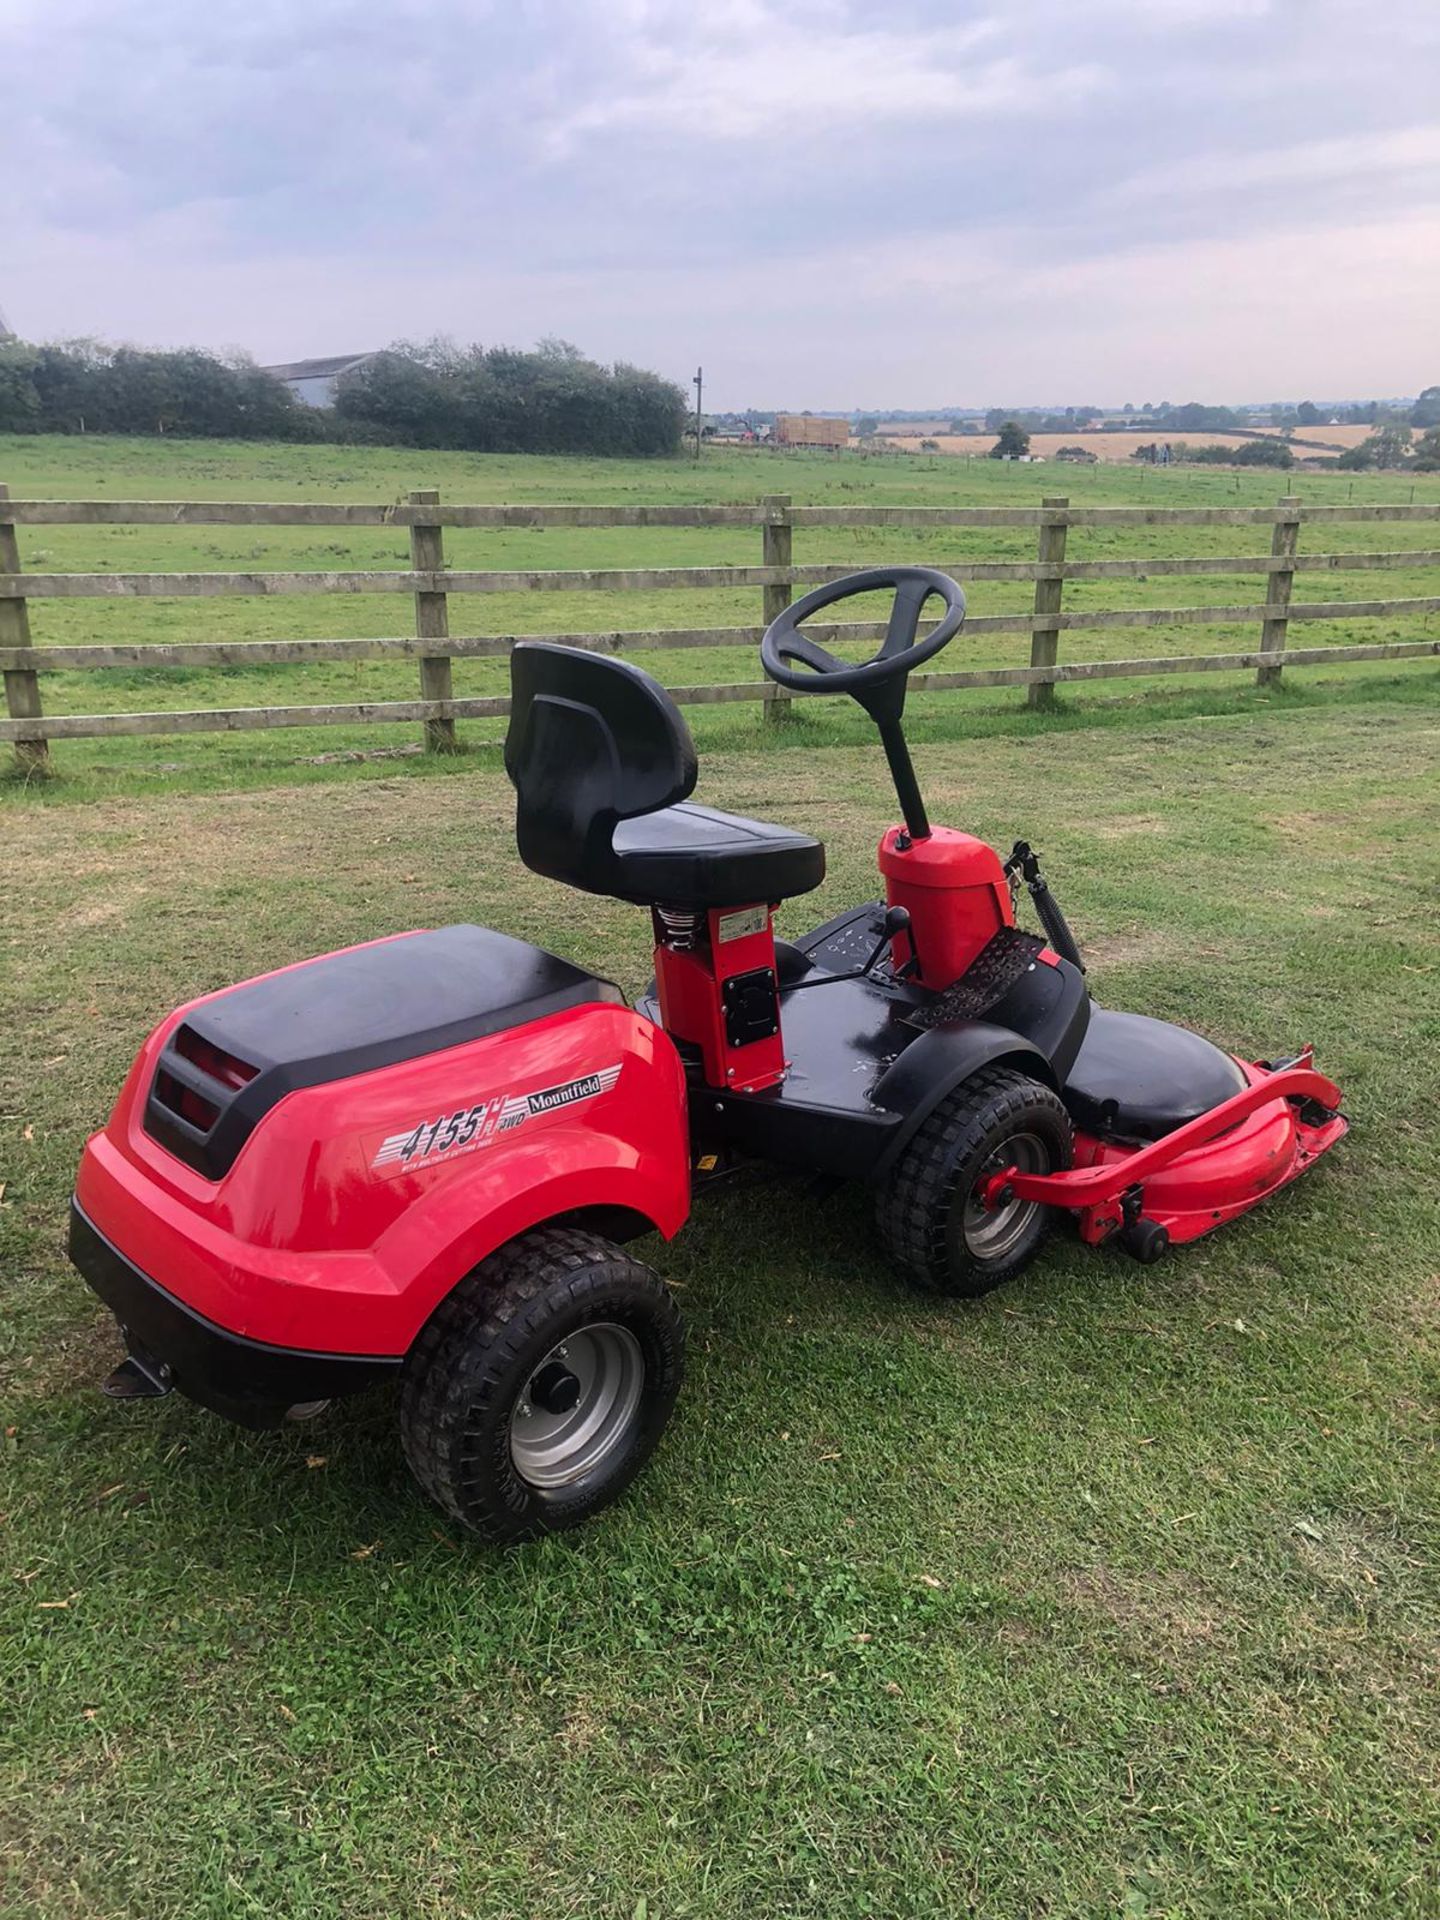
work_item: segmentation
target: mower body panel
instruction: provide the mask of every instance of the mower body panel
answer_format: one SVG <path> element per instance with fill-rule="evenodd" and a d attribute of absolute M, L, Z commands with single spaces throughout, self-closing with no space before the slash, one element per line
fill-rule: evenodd
<path fill-rule="evenodd" d="M 997 925 L 987 938 L 1015 939 L 1004 969 L 987 975 L 983 988 L 956 982 L 940 994 L 888 967 L 853 977 L 883 938 L 885 903 L 873 901 L 832 918 L 790 946 L 779 1001 L 785 1075 L 774 1085 L 717 1087 L 693 1078 L 690 1089 L 693 1138 L 702 1145 L 825 1174 L 874 1180 L 881 1177 L 945 1096 L 989 1065 L 1012 1065 L 1059 1090 L 1083 1041 L 1090 1010 L 1083 974 L 1034 939 Z M 986 866 L 971 855 L 968 836 L 953 836 L 967 845 L 953 850 L 963 872 L 975 865 L 984 915 L 999 914 Z M 654 1000 L 642 1003 L 658 1020 L 662 1010 Z M 933 871 L 952 872 L 954 863 L 939 862 Z"/>
<path fill-rule="evenodd" d="M 72 1200 L 68 1241 L 69 1257 L 98 1297 L 108 1306 L 123 1331 L 129 1357 L 106 1383 L 106 1391 L 117 1397 L 160 1397 L 182 1384 L 186 1396 L 239 1424 L 257 1429 L 278 1425 L 292 1405 L 327 1401 L 358 1391 L 398 1372 L 404 1356 L 355 1356 L 285 1348 L 243 1337 L 206 1319 L 143 1272 L 98 1231 L 78 1203 Z"/>
<path fill-rule="evenodd" d="M 122 1262 L 221 1334 L 291 1353 L 393 1360 L 404 1355 L 440 1300 L 481 1260 L 507 1240 L 549 1220 L 594 1212 L 673 1236 L 689 1213 L 689 1150 L 682 1069 L 671 1040 L 648 1020 L 607 998 L 588 1001 L 428 1053 L 289 1090 L 264 1110 L 225 1170 L 215 1179 L 178 1157 L 151 1124 L 152 1091 L 177 1031 L 226 999 L 224 992 L 180 1008 L 158 1027 L 137 1056 L 110 1120 L 86 1145 L 77 1178 L 76 1205 L 91 1233 Z M 183 1365 L 176 1365 L 176 1384 L 188 1391 Z"/>

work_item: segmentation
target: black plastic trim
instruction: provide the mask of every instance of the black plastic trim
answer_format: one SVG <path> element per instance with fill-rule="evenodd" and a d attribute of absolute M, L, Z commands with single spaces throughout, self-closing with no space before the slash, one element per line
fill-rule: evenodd
<path fill-rule="evenodd" d="M 1245 1088 L 1246 1076 L 1234 1058 L 1193 1030 L 1132 1012 L 1096 1008 L 1083 1046 L 1068 1067 L 1062 1095 L 1075 1123 L 1086 1131 L 1121 1140 L 1156 1140 L 1210 1111 Z"/>
<path fill-rule="evenodd" d="M 165 1042 L 146 1098 L 145 1130 L 179 1158 L 213 1181 L 224 1177 L 261 1119 L 290 1092 L 360 1075 L 457 1046 L 584 1004 L 625 1004 L 619 987 L 533 945 L 486 928 L 464 924 L 326 954 L 292 969 L 238 985 L 193 1010 Z M 257 1070 L 239 1090 L 215 1081 L 178 1053 L 176 1042 L 186 1028 L 201 1040 Z M 158 1080 L 167 1073 L 218 1109 L 209 1130 L 188 1123 L 159 1097 Z"/>
<path fill-rule="evenodd" d="M 68 1249 L 71 1260 L 91 1288 L 114 1314 L 128 1342 L 140 1349 L 146 1362 L 161 1362 L 173 1372 L 175 1386 L 189 1398 L 241 1425 L 259 1428 L 279 1425 L 290 1406 L 354 1393 L 396 1374 L 405 1356 L 354 1356 L 284 1348 L 246 1339 L 211 1322 L 161 1287 L 108 1241 L 72 1199 Z"/>
<path fill-rule="evenodd" d="M 1021 1033 L 983 1021 L 958 1021 L 921 1033 L 876 1083 L 874 1099 L 896 1113 L 896 1123 L 870 1170 L 874 1177 L 881 1176 L 946 1095 L 989 1065 L 1010 1064 L 1050 1088 L 1058 1088 L 1057 1079 L 1045 1055 Z"/>

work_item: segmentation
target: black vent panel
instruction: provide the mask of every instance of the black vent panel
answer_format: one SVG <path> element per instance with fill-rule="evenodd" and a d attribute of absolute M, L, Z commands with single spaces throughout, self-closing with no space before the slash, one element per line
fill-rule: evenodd
<path fill-rule="evenodd" d="M 145 1120 L 146 1131 L 179 1158 L 209 1177 L 216 1177 L 207 1149 L 223 1115 L 260 1069 L 208 1041 L 184 1023 L 173 1034 L 162 1051 L 147 1100 Z"/>

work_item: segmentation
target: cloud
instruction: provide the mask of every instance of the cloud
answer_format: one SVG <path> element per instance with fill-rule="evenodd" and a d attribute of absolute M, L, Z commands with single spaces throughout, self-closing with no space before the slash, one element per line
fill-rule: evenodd
<path fill-rule="evenodd" d="M 22 332 L 248 344 L 270 359 L 436 332 L 522 343 L 546 331 L 682 373 L 703 356 L 716 402 L 899 403 L 1037 393 L 1104 400 L 1154 365 L 1153 386 L 1216 397 L 1276 387 L 1274 340 L 1330 365 L 1329 393 L 1407 390 L 1437 378 L 1433 221 L 1440 199 L 1439 8 L 1430 0 L 1087 0 L 610 0 L 311 0 L 146 0 L 0 0 L 0 164 L 11 182 L 0 303 Z"/>
<path fill-rule="evenodd" d="M 1105 85 L 1105 73 L 1091 62 L 1042 73 L 1016 54 L 986 55 L 1003 30 L 995 17 L 925 28 L 862 23 L 833 8 L 774 6 L 762 0 L 725 0 L 705 8 L 653 5 L 633 10 L 621 26 L 621 59 L 631 67 L 632 84 L 579 105 L 548 128 L 549 150 L 562 157 L 588 136 L 629 128 L 676 133 L 698 140 L 746 141 L 782 128 L 787 137 L 842 131 L 850 139 L 873 124 L 948 116 L 1033 111 L 1057 97 L 1091 92 Z"/>
<path fill-rule="evenodd" d="M 1339 138 L 1309 139 L 1289 146 L 1260 148 L 1246 153 L 1212 152 L 1197 153 L 1178 163 L 1159 165 L 1121 180 L 1097 197 L 1101 204 L 1119 207 L 1178 195 L 1212 194 L 1225 189 L 1247 190 L 1278 185 L 1314 188 L 1339 180 L 1351 182 L 1367 176 L 1393 183 L 1398 175 L 1423 179 L 1440 198 L 1440 123 Z"/>

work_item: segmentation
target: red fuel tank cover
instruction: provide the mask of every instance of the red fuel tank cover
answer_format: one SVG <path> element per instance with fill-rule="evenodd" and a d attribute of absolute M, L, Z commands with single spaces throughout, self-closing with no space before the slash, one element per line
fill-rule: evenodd
<path fill-rule="evenodd" d="M 939 826 L 926 838 L 913 840 L 898 826 L 884 834 L 878 852 L 878 865 L 886 883 L 887 905 L 904 907 L 910 915 L 911 932 L 896 936 L 893 957 L 898 965 L 917 958 L 919 983 L 936 990 L 944 989 L 961 977 L 997 932 L 1015 921 L 1002 863 L 993 848 L 974 836 Z"/>
<path fill-rule="evenodd" d="M 911 840 L 902 827 L 889 828 L 880 842 L 878 860 L 881 873 L 914 886 L 940 888 L 1005 885 L 1002 862 L 993 848 L 978 837 L 937 825 L 924 840 Z"/>

